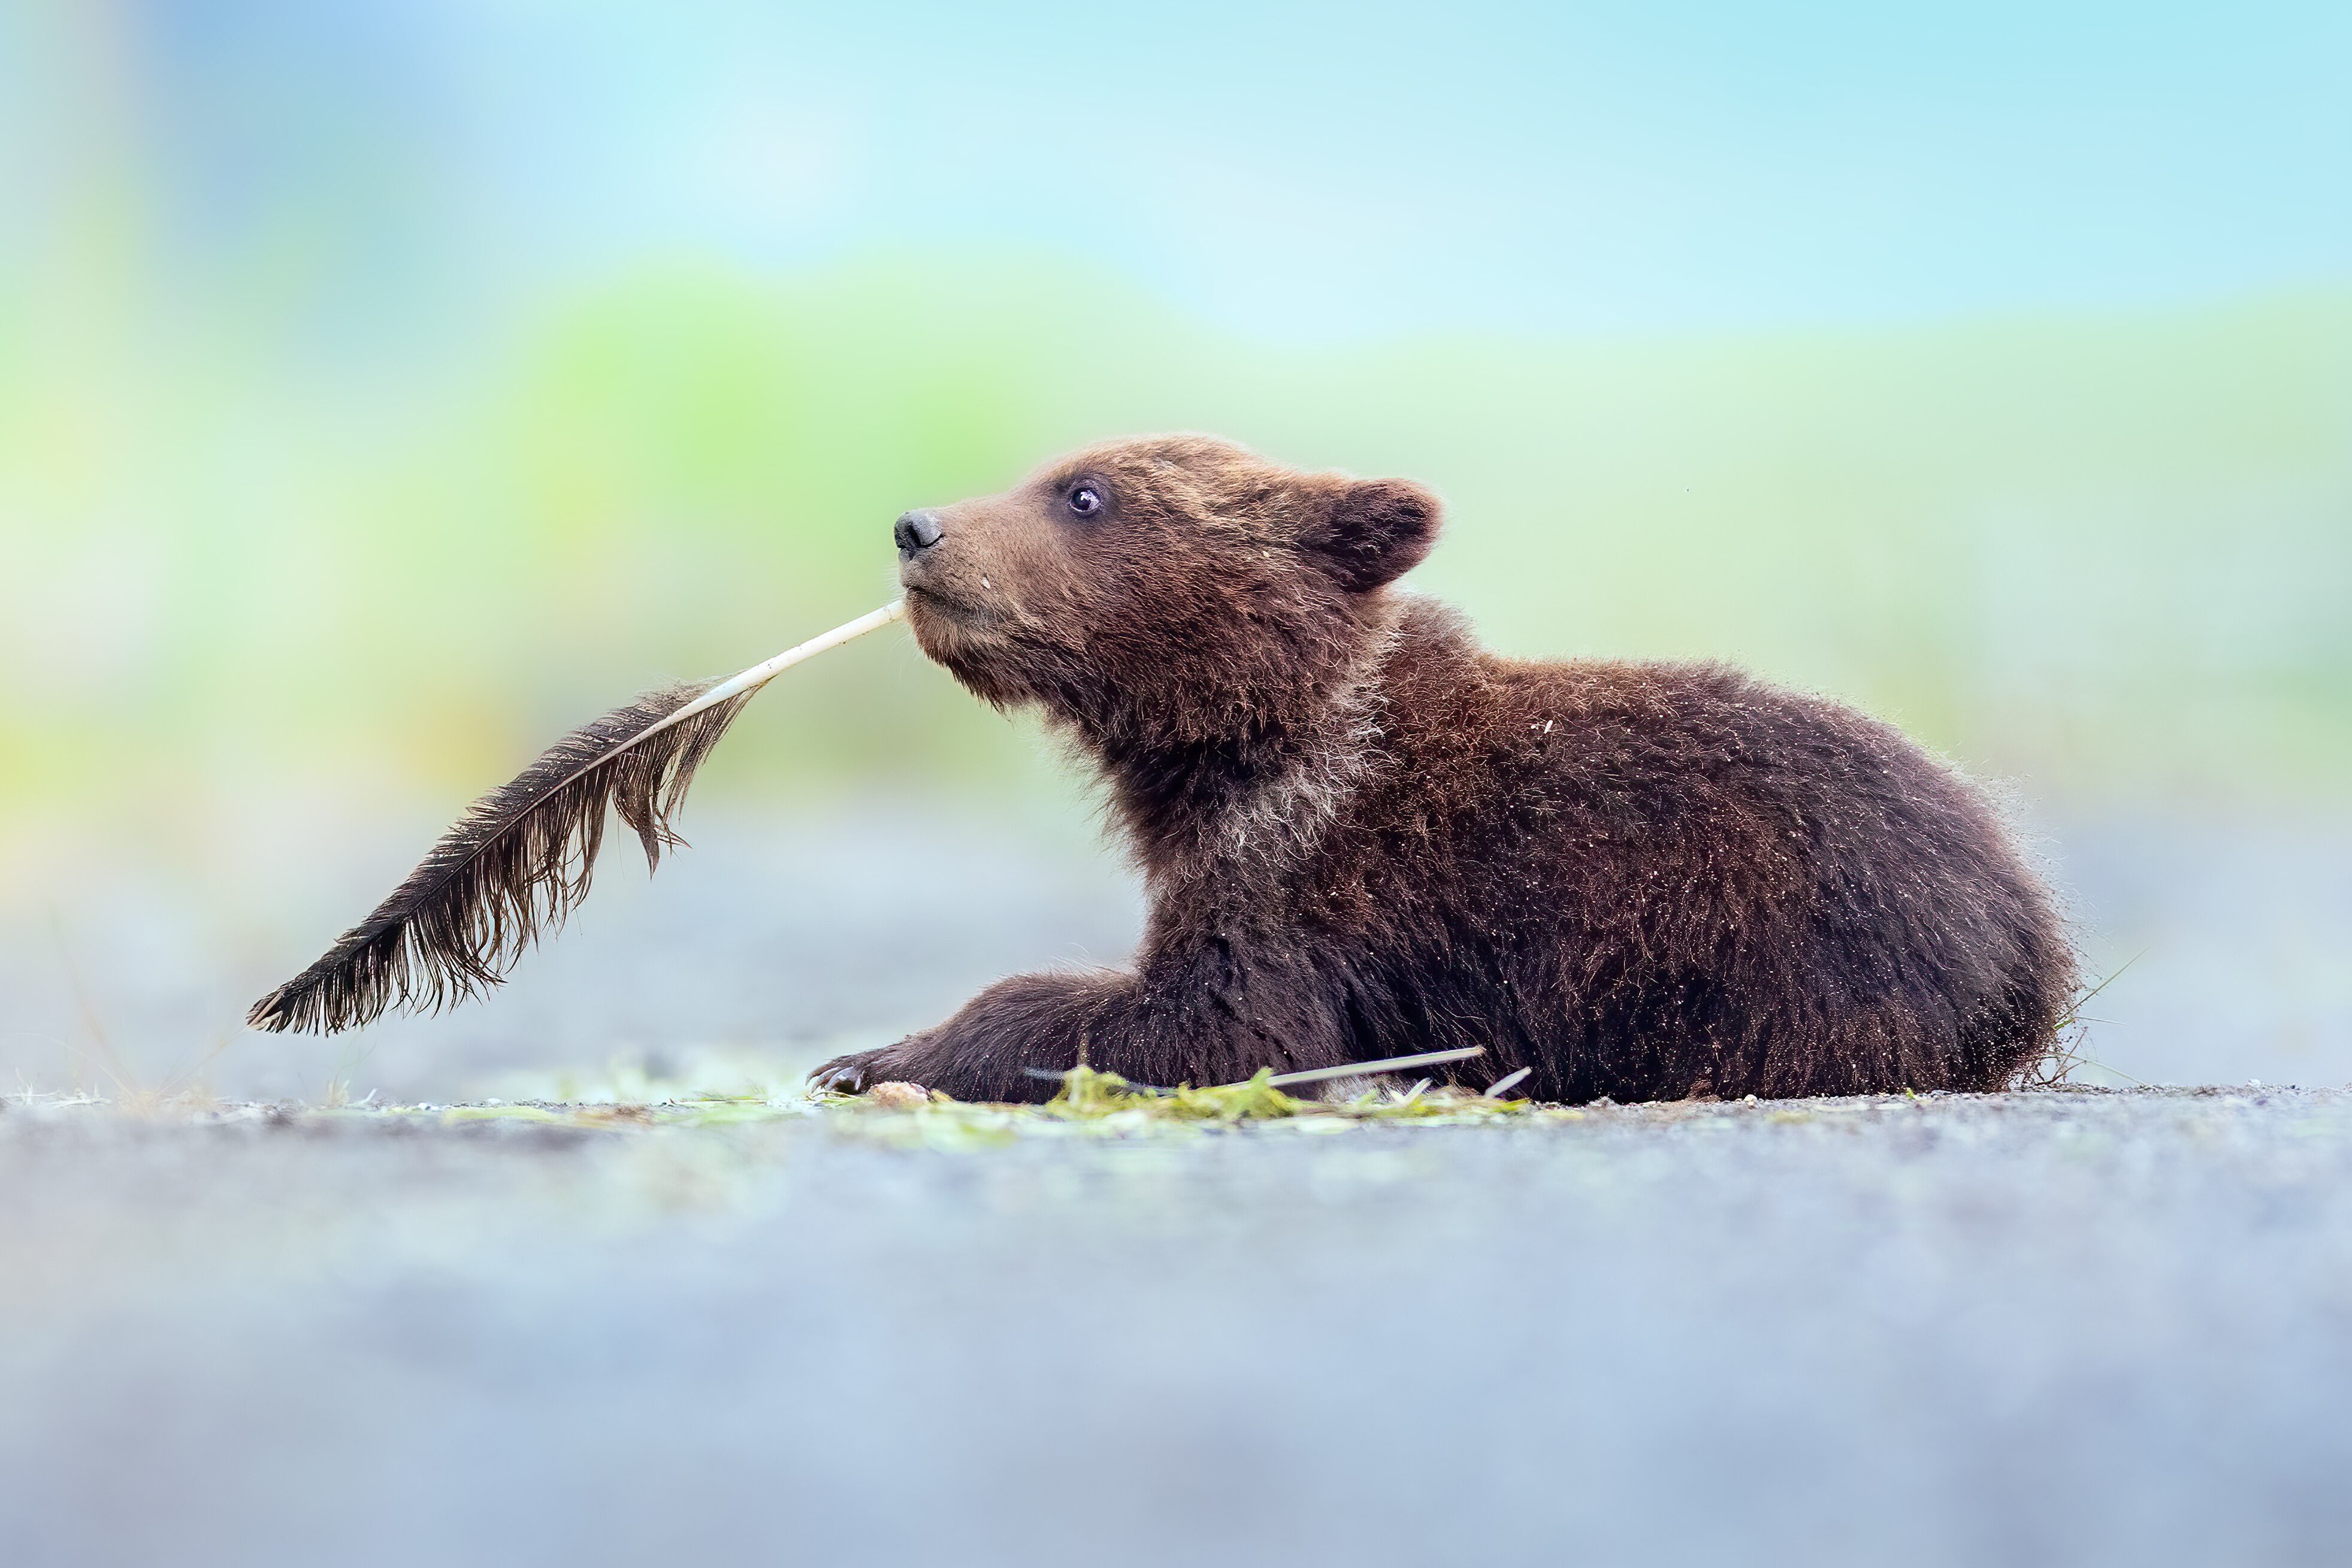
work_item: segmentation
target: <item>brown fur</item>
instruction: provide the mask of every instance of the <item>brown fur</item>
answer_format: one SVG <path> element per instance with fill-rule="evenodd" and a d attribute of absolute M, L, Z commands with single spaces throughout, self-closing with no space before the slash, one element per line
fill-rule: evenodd
<path fill-rule="evenodd" d="M 901 549 L 911 624 L 924 652 L 998 706 L 1036 706 L 1100 767 L 1149 887 L 1152 912 L 1132 972 L 1024 976 L 994 985 L 936 1029 L 822 1067 L 817 1080 L 841 1089 L 908 1079 L 966 1099 L 1037 1099 L 1052 1090 L 1021 1070 L 1088 1063 L 1147 1083 L 1208 1082 L 1460 1045 L 1487 1048 L 1458 1071 L 1477 1084 L 1528 1065 L 1527 1093 L 1563 1101 L 2000 1088 L 2047 1049 L 2074 987 L 2073 960 L 2048 898 L 1975 789 L 1887 725 L 1713 664 L 1510 661 L 1481 651 L 1452 611 L 1387 587 L 1434 542 L 1439 504 L 1412 484 L 1290 471 L 1223 441 L 1188 435 L 1109 443 L 1048 465 L 1014 491 L 927 513 L 937 542 Z M 1083 484 L 1106 503 L 1091 518 L 1068 505 Z"/>

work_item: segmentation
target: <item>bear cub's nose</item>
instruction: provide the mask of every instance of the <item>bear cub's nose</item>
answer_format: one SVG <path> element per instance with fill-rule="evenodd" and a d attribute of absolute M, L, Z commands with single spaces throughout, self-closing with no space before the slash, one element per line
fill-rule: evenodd
<path fill-rule="evenodd" d="M 936 544 L 943 534 L 936 513 L 929 508 L 907 511 L 898 519 L 894 528 L 894 538 L 902 558 L 908 559 Z"/>

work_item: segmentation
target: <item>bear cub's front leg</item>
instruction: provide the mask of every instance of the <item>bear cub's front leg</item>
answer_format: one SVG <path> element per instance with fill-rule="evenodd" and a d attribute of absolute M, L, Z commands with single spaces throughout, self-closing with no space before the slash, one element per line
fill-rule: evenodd
<path fill-rule="evenodd" d="M 1004 980 L 984 991 L 947 1021 L 887 1047 L 844 1055 L 819 1067 L 810 1077 L 814 1088 L 855 1094 L 885 1082 L 911 1082 L 965 1101 L 1039 1102 L 1051 1098 L 1058 1085 L 1024 1071 L 1032 1067 L 1059 1072 L 1077 1063 L 1083 1051 L 1098 1066 L 1110 1066 L 1102 1051 L 1120 1056 L 1115 1038 L 1121 1000 L 1134 984 L 1129 977 L 1032 975 Z"/>

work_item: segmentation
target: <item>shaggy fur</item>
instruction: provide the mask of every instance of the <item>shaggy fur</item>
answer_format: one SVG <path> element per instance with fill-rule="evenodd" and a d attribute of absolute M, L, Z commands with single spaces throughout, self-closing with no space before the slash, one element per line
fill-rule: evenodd
<path fill-rule="evenodd" d="M 1894 729 L 1832 703 L 1777 690 L 1720 665 L 1507 660 L 1481 651 L 1453 612 L 1387 587 L 1428 551 L 1439 527 L 1438 502 L 1412 484 L 1291 471 L 1215 439 L 1167 436 L 1108 444 L 1051 465 L 1015 490 L 901 520 L 901 574 L 919 644 L 972 692 L 1001 707 L 1036 706 L 1100 767 L 1150 894 L 1151 916 L 1132 972 L 1024 976 L 994 985 L 938 1028 L 821 1067 L 816 1081 L 842 1090 L 908 1079 L 965 1099 L 1034 1100 L 1052 1089 L 1021 1071 L 1087 1063 L 1143 1082 L 1208 1083 L 1464 1044 L 1487 1048 L 1458 1071 L 1476 1085 L 1528 1065 L 1527 1093 L 1562 1102 L 2001 1087 L 2046 1050 L 2073 994 L 2075 969 L 2049 900 L 1977 791 Z"/>

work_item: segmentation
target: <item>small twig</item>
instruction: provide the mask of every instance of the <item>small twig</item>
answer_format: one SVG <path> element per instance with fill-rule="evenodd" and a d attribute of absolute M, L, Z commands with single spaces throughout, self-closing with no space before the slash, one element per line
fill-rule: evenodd
<path fill-rule="evenodd" d="M 1489 1099 L 1500 1099 L 1507 1092 L 1530 1075 L 1533 1070 L 1531 1066 L 1525 1066 L 1496 1081 L 1484 1092 L 1482 1097 Z"/>
<path fill-rule="evenodd" d="M 1485 1053 L 1482 1045 L 1276 1074 L 1267 1081 L 1270 1086 L 1279 1088 L 1360 1075 L 1398 1071 L 1416 1067 L 1464 1060 Z M 1066 1082 L 1073 1070 L 1054 1070 L 1026 1066 L 1021 1071 L 1030 1078 L 1050 1082 Z M 1129 1082 L 1126 1089 L 1139 1093 L 1171 1094 L 1175 1090 Z M 1215 1086 L 1221 1088 L 1241 1088 L 1248 1080 Z"/>
<path fill-rule="evenodd" d="M 1397 1071 L 1411 1068 L 1464 1060 L 1485 1053 L 1483 1045 L 1438 1051 L 1426 1052 L 1395 1058 L 1274 1075 L 1268 1082 L 1276 1087 L 1320 1082 L 1362 1074 Z"/>

